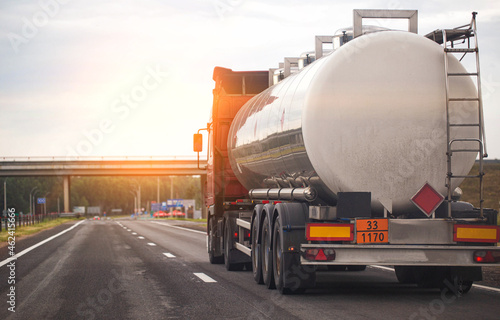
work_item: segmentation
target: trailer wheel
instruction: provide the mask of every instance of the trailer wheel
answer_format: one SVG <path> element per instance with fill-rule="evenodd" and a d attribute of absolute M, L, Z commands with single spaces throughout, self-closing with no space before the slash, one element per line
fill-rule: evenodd
<path fill-rule="evenodd" d="M 274 275 L 275 285 L 279 292 L 283 294 L 301 293 L 305 292 L 305 288 L 299 287 L 301 280 L 295 281 L 296 287 L 292 288 L 287 288 L 284 286 L 285 282 L 286 273 L 290 271 L 285 268 L 284 248 L 284 244 L 282 242 L 282 236 L 281 234 L 282 230 L 281 223 L 279 218 L 277 218 L 274 224 L 273 235 L 273 252 L 273 271 Z"/>
<path fill-rule="evenodd" d="M 270 223 L 267 214 L 264 219 L 262 227 L 261 240 L 261 247 L 262 251 L 261 255 L 262 259 L 262 274 L 264 283 L 268 289 L 274 289 L 275 285 L 273 277 L 273 270 L 272 247 L 272 233 Z"/>
<path fill-rule="evenodd" d="M 245 265 L 245 263 L 232 263 L 230 262 L 233 258 L 234 253 L 232 252 L 233 242 L 233 232 L 231 229 L 231 224 L 228 220 L 225 224 L 224 248 L 224 258 L 225 266 L 228 271 L 240 271 L 244 269 Z"/>
<path fill-rule="evenodd" d="M 251 255 L 253 275 L 254 279 L 258 284 L 264 284 L 262 273 L 262 265 L 261 248 L 258 240 L 259 236 L 259 224 L 260 220 L 258 214 L 257 214 L 253 220 L 251 230 Z"/>
<path fill-rule="evenodd" d="M 216 229 L 216 224 L 214 224 L 214 218 L 210 218 L 208 222 L 208 241 L 207 246 L 209 256 L 209 260 L 211 264 L 220 264 L 224 263 L 224 259 L 223 255 L 219 256 L 215 255 L 215 243 L 216 239 L 215 235 Z"/>
<path fill-rule="evenodd" d="M 396 276 L 399 282 L 399 283 L 406 284 L 415 284 L 416 282 L 414 268 L 410 266 L 394 266 Z"/>
<path fill-rule="evenodd" d="M 348 265 L 347 268 L 348 271 L 362 271 L 366 270 L 366 265 Z"/>

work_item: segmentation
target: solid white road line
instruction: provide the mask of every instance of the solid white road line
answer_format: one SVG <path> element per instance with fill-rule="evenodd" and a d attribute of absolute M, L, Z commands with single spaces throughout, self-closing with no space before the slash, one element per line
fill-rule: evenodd
<path fill-rule="evenodd" d="M 156 246 L 156 244 L 154 243 L 147 243 L 147 245 L 152 246 Z"/>
<path fill-rule="evenodd" d="M 498 293 L 500 293 L 500 289 L 498 288 L 491 287 L 482 285 L 474 284 L 471 286 L 479 289 L 486 290 Z M 373 265 L 369 267 L 371 267 L 380 269 L 388 271 L 394 272 L 394 268 L 385 267 L 383 266 Z"/>
<path fill-rule="evenodd" d="M 170 253 L 163 253 L 166 257 L 171 258 L 175 258 L 176 256 Z"/>
<path fill-rule="evenodd" d="M 389 267 L 380 266 L 376 265 L 371 265 L 370 267 L 376 268 L 388 271 L 394 272 L 394 269 Z"/>
<path fill-rule="evenodd" d="M 194 273 L 194 275 L 201 279 L 203 281 L 207 283 L 213 283 L 218 282 L 215 280 L 203 273 Z"/>
<path fill-rule="evenodd" d="M 473 287 L 480 289 L 491 291 L 498 293 L 500 293 L 500 289 L 492 287 L 485 286 L 476 284 L 473 284 Z"/>
<path fill-rule="evenodd" d="M 67 232 L 72 230 L 82 223 L 86 221 L 87 220 L 82 220 L 71 227 L 63 231 L 44 240 L 28 248 L 1 262 L 0 263 L 0 267 L 8 263 L 13 260 L 15 260 L 19 257 L 20 257 L 34 249 L 58 237 L 62 235 Z"/>
<path fill-rule="evenodd" d="M 146 239 L 142 236 L 138 236 L 138 239 Z"/>
<path fill-rule="evenodd" d="M 206 235 L 206 232 L 195 230 L 187 228 L 175 226 L 173 226 L 169 224 L 161 222 L 152 221 L 152 223 L 155 223 L 161 225 L 167 226 L 169 227 L 178 229 L 192 232 L 200 234 L 202 234 Z"/>

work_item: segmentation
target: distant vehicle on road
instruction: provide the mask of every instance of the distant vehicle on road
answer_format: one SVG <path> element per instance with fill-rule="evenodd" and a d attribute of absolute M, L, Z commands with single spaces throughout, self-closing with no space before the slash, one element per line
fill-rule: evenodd
<path fill-rule="evenodd" d="M 94 216 L 93 220 L 100 220 L 100 216 Z"/>
<path fill-rule="evenodd" d="M 153 217 L 154 217 L 162 218 L 169 217 L 172 215 L 168 212 L 160 211 L 153 213 Z"/>
<path fill-rule="evenodd" d="M 183 212 L 178 210 L 174 210 L 172 213 L 172 217 L 185 217 L 185 213 Z"/>

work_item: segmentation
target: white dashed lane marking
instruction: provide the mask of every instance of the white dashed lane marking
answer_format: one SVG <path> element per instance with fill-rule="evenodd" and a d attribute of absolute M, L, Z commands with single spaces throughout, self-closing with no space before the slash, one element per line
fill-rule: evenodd
<path fill-rule="evenodd" d="M 215 280 L 203 273 L 194 273 L 194 275 L 201 279 L 203 281 L 207 283 L 213 283 L 218 282 Z"/>
<path fill-rule="evenodd" d="M 149 242 L 151 243 L 147 243 L 147 245 L 152 246 L 157 246 L 155 245 L 157 244 L 153 243 Z"/>
<path fill-rule="evenodd" d="M 146 238 L 142 237 L 144 236 L 138 236 L 138 239 L 142 239 L 141 240 Z"/>
<path fill-rule="evenodd" d="M 167 223 L 152 221 L 152 223 L 158 224 L 177 229 L 191 232 L 206 235 L 207 233 L 203 231 L 201 231 L 195 230 L 182 227 L 174 226 Z"/>
<path fill-rule="evenodd" d="M 170 253 L 163 253 L 166 257 L 171 258 L 175 258 L 176 256 Z"/>
<path fill-rule="evenodd" d="M 137 233 L 135 232 L 133 232 L 132 235 L 137 235 Z"/>

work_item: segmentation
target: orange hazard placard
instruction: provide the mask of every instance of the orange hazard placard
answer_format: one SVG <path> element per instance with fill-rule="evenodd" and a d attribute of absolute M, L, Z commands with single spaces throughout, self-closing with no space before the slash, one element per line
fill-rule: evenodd
<path fill-rule="evenodd" d="M 358 243 L 388 243 L 388 219 L 356 219 L 356 228 L 357 234 L 356 238 Z"/>

